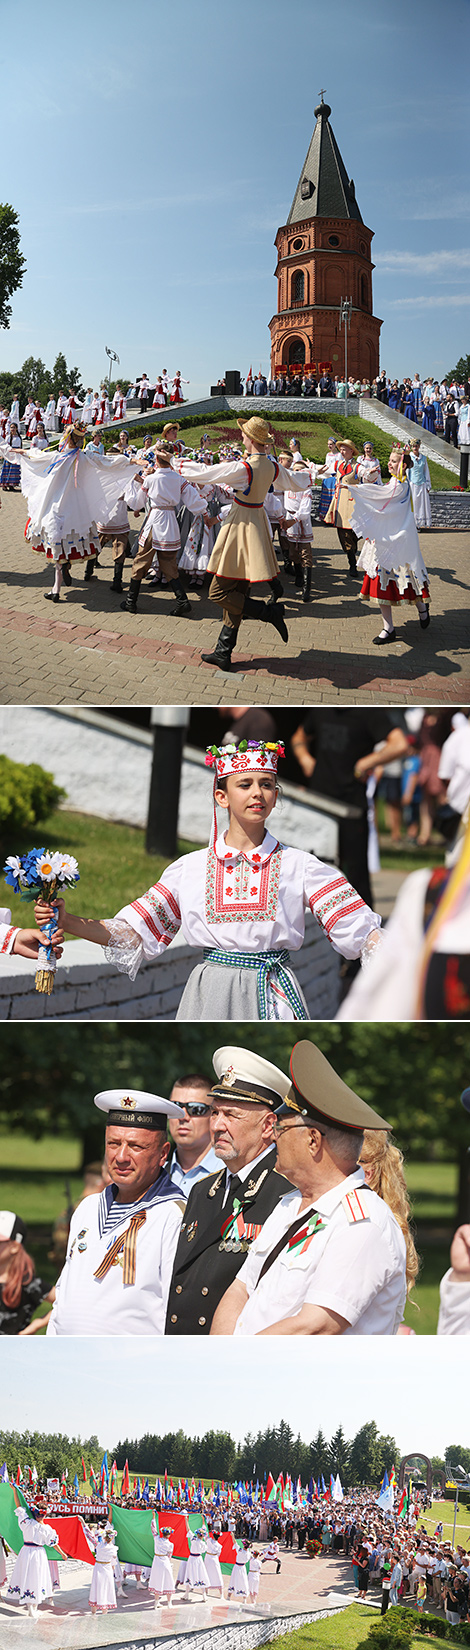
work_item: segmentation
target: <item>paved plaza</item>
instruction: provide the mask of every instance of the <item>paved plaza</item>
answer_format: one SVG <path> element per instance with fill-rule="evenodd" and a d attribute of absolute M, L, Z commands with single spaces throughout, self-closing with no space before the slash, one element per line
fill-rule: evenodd
<path fill-rule="evenodd" d="M 207 591 L 191 593 L 192 616 L 171 619 L 172 593 L 142 585 L 138 616 L 120 612 L 120 598 L 111 593 L 112 559 L 110 547 L 101 553 L 98 576 L 84 587 L 82 565 L 72 568 L 73 584 L 55 605 L 44 602 L 44 592 L 52 586 L 51 566 L 23 540 L 26 505 L 21 495 L 3 493 L 0 519 L 1 553 L 0 618 L 3 636 L 0 693 L 2 703 L 128 705 L 156 703 L 203 704 L 239 703 L 272 704 L 402 704 L 463 704 L 470 701 L 468 533 L 433 532 L 422 535 L 422 548 L 432 583 L 432 624 L 422 633 L 415 610 L 397 615 L 398 642 L 382 650 L 372 644 L 379 627 L 379 613 L 359 600 L 359 584 L 351 580 L 333 528 L 314 527 L 313 602 L 304 607 L 290 579 L 285 581 L 289 643 L 285 646 L 271 627 L 251 622 L 243 623 L 240 650 L 234 654 L 235 670 L 227 675 L 201 663 L 200 654 L 214 646 L 222 620 L 207 599 Z M 131 564 L 127 559 L 124 577 L 128 586 Z"/>
<path fill-rule="evenodd" d="M 92 1573 L 90 1567 L 72 1560 L 60 1565 L 61 1589 L 52 1603 L 41 1606 L 34 1627 L 24 1610 L 0 1595 L 0 1641 L 8 1644 L 8 1650 L 22 1650 L 33 1643 L 48 1650 L 92 1650 L 95 1646 L 131 1642 L 146 1635 L 161 1637 L 210 1628 L 286 1612 L 324 1610 L 346 1607 L 356 1596 L 350 1564 L 333 1556 L 311 1560 L 306 1553 L 281 1551 L 281 1573 L 276 1577 L 273 1564 L 262 1569 L 258 1607 L 217 1600 L 214 1596 L 205 1603 L 193 1595 L 188 1603 L 180 1602 L 176 1594 L 174 1604 L 154 1609 L 153 1596 L 136 1588 L 133 1578 L 128 1583 L 125 1597 L 117 1600 L 118 1609 L 106 1616 L 92 1616 L 88 1601 Z M 13 1561 L 9 1559 L 6 1566 L 10 1575 Z M 226 1575 L 223 1587 L 227 1593 L 228 1579 Z"/>

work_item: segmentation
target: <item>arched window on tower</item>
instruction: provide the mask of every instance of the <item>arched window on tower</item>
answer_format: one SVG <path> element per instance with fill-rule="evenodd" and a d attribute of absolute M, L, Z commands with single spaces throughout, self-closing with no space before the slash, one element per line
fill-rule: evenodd
<path fill-rule="evenodd" d="M 360 305 L 362 309 L 369 310 L 369 295 L 367 278 L 363 273 L 360 278 Z"/>
<path fill-rule="evenodd" d="M 293 273 L 291 288 L 291 297 L 292 303 L 296 305 L 304 303 L 305 283 L 303 270 L 297 270 Z"/>

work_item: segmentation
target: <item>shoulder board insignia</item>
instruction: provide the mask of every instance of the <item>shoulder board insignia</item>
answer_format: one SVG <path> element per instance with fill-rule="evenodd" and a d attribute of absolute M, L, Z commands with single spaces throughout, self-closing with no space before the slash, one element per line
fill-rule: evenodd
<path fill-rule="evenodd" d="M 225 1166 L 216 1176 L 208 1190 L 208 1196 L 211 1197 L 215 1196 L 220 1187 L 220 1186 L 225 1175 Z"/>
<path fill-rule="evenodd" d="M 347 1194 L 341 1201 L 348 1223 L 352 1224 L 364 1221 L 368 1221 L 370 1217 L 367 1211 L 364 1194 L 365 1188 L 361 1187 L 359 1192 L 356 1188 Z"/>

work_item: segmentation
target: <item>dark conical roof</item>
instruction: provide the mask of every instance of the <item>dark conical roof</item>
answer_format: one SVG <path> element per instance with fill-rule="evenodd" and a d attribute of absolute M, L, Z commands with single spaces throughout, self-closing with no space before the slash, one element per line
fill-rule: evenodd
<path fill-rule="evenodd" d="M 287 222 L 292 223 L 313 217 L 346 218 L 363 221 L 356 201 L 353 181 L 349 179 L 329 121 L 331 107 L 323 102 L 323 98 L 315 110 L 316 124 L 302 172 L 300 176 Z"/>

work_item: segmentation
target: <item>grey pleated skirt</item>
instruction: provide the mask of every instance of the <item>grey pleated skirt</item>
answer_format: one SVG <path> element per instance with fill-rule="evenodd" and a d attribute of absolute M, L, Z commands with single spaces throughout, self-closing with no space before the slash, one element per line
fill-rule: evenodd
<path fill-rule="evenodd" d="M 195 1021 L 231 1020 L 236 1022 L 260 1020 L 256 970 L 242 967 L 226 967 L 203 961 L 195 966 L 185 986 L 176 1016 L 176 1020 Z M 294 1019 L 294 1013 L 279 1012 L 281 1006 L 278 995 L 268 989 L 268 1020 Z M 309 1018 L 308 1008 L 294 972 L 290 969 L 289 974 L 304 1006 L 306 1018 Z M 282 1009 L 287 1009 L 286 1001 L 282 998 Z"/>

